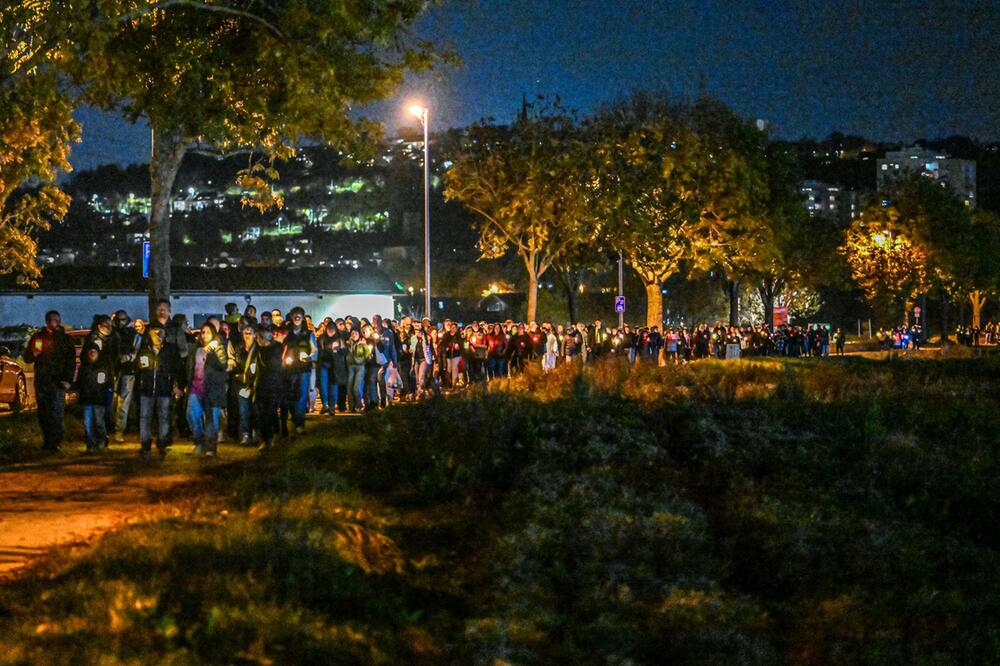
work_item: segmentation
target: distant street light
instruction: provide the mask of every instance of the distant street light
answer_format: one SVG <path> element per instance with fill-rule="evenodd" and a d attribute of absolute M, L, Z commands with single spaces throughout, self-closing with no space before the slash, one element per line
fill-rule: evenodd
<path fill-rule="evenodd" d="M 431 286 L 430 263 L 430 206 L 429 195 L 430 185 L 429 162 L 429 108 L 413 104 L 409 109 L 410 113 L 418 117 L 422 124 L 424 136 L 424 247 L 425 291 L 425 316 L 431 319 Z"/>

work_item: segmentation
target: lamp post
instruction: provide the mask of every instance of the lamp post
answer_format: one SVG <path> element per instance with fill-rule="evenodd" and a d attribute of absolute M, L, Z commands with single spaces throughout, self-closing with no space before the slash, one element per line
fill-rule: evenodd
<path fill-rule="evenodd" d="M 418 117 L 422 124 L 424 136 L 424 259 L 425 285 L 425 316 L 431 319 L 431 285 L 430 262 L 430 203 L 429 199 L 430 189 L 429 148 L 429 108 L 417 105 L 409 107 L 410 113 Z"/>

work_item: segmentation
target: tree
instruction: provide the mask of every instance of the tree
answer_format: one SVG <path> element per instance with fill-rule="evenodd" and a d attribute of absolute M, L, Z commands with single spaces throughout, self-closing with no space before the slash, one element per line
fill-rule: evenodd
<path fill-rule="evenodd" d="M 43 34 L 53 16 L 47 3 L 15 3 L 0 10 L 0 274 L 16 274 L 19 282 L 33 286 L 41 273 L 35 261 L 38 233 L 48 229 L 51 222 L 63 218 L 68 208 L 70 199 L 53 184 L 59 170 L 70 170 L 67 159 L 70 145 L 79 135 L 79 129 L 73 120 L 70 100 L 60 89 L 55 74 L 48 68 Z"/>
<path fill-rule="evenodd" d="M 716 252 L 717 261 L 714 267 L 723 279 L 723 290 L 729 302 L 729 323 L 734 326 L 740 324 L 740 304 L 741 284 L 754 272 L 766 265 L 770 249 L 773 245 L 773 230 L 770 223 L 772 198 L 768 187 L 769 165 L 767 153 L 768 143 L 766 134 L 719 101 L 711 98 L 702 98 L 682 107 L 682 119 L 710 148 L 710 160 L 713 152 L 730 155 L 725 176 L 707 179 L 703 215 L 716 217 L 715 225 L 723 240 Z"/>
<path fill-rule="evenodd" d="M 817 286 L 837 282 L 843 263 L 837 251 L 843 240 L 842 231 L 836 221 L 822 216 L 811 218 L 803 205 L 799 189 L 801 177 L 797 161 L 787 145 L 772 143 L 768 147 L 765 171 L 766 188 L 761 213 L 768 230 L 768 242 L 758 249 L 757 260 L 748 269 L 746 275 L 753 284 L 762 309 L 763 321 L 773 327 L 773 307 L 780 304 L 797 307 L 802 295 L 808 295 L 807 303 L 815 304 Z M 789 289 L 795 293 L 795 298 L 785 298 Z"/>
<path fill-rule="evenodd" d="M 906 218 L 896 206 L 883 207 L 877 204 L 866 209 L 851 226 L 845 236 L 845 242 L 841 249 L 851 269 L 852 278 L 864 292 L 866 298 L 882 317 L 891 318 L 905 312 L 907 303 L 928 288 L 928 254 L 925 248 L 916 242 L 910 224 L 913 220 Z"/>
<path fill-rule="evenodd" d="M 948 305 L 955 299 L 969 298 L 975 316 L 982 307 L 984 294 L 997 284 L 996 254 L 1000 246 L 1000 234 L 994 217 L 987 213 L 970 211 L 963 201 L 942 183 L 916 175 L 896 182 L 888 195 L 888 206 L 874 205 L 865 210 L 849 231 L 843 251 L 851 266 L 853 278 L 865 291 L 867 296 L 883 307 L 903 304 L 919 295 L 934 294 L 941 299 L 942 341 L 946 341 Z"/>
<path fill-rule="evenodd" d="M 277 176 L 273 161 L 291 156 L 302 138 L 349 145 L 357 153 L 380 130 L 374 123 L 355 117 L 354 106 L 388 96 L 400 82 L 405 71 L 428 67 L 432 58 L 428 44 L 407 42 L 406 31 L 426 4 L 421 0 L 400 0 L 393 2 L 329 3 L 294 0 L 272 3 L 244 0 L 136 2 L 132 0 L 110 0 L 97 4 L 103 15 L 89 20 L 72 35 L 73 46 L 64 50 L 65 68 L 82 92 L 82 100 L 136 121 L 143 117 L 153 130 L 154 142 L 150 166 L 151 194 L 150 238 L 152 246 L 150 304 L 169 295 L 171 272 L 169 199 L 183 155 L 192 147 L 224 153 L 249 148 L 254 150 L 238 182 L 258 195 L 251 203 L 266 206 L 281 203 L 269 184 Z"/>
<path fill-rule="evenodd" d="M 579 134 L 571 115 L 557 103 L 526 108 L 517 121 L 508 127 L 482 123 L 473 126 L 461 140 L 452 157 L 453 165 L 445 175 L 445 199 L 459 201 L 478 216 L 478 246 L 482 259 L 497 259 L 513 249 L 522 261 L 528 278 L 527 317 L 528 321 L 536 319 L 539 278 L 558 262 L 563 260 L 579 245 L 587 243 L 592 237 L 585 221 L 587 201 L 577 159 L 580 152 Z"/>
<path fill-rule="evenodd" d="M 647 326 L 662 326 L 663 315 L 662 283 L 685 266 L 690 270 L 707 269 L 723 260 L 724 252 L 743 236 L 747 188 L 753 177 L 748 162 L 739 151 L 705 129 L 709 123 L 703 116 L 715 104 L 702 107 L 674 104 L 659 94 L 637 93 L 598 112 L 587 127 L 594 148 L 590 207 L 596 227 L 609 246 L 619 250 L 642 280 L 647 296 Z"/>

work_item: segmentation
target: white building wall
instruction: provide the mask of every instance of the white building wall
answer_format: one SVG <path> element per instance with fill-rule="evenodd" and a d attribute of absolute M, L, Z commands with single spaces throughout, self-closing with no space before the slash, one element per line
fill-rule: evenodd
<path fill-rule="evenodd" d="M 388 294 L 350 294 L 259 292 L 255 294 L 235 293 L 230 294 L 182 292 L 173 294 L 171 301 L 173 314 L 185 314 L 192 325 L 204 315 L 225 313 L 225 303 L 236 302 L 241 312 L 248 302 L 253 304 L 260 312 L 277 308 L 284 312 L 299 305 L 317 322 L 328 316 L 335 318 L 350 315 L 369 318 L 376 313 L 386 319 L 395 317 L 393 296 Z M 94 314 L 111 314 L 120 309 L 125 309 L 132 318 L 148 318 L 148 302 L 145 294 L 130 292 L 125 293 L 107 292 L 38 292 L 34 293 L 0 293 L 0 327 L 24 324 L 40 326 L 44 323 L 44 313 L 53 309 L 60 312 L 64 325 L 76 328 L 88 328 Z"/>

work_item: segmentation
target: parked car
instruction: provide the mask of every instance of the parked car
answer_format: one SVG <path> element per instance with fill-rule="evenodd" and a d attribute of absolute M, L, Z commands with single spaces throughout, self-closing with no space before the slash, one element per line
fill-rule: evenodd
<path fill-rule="evenodd" d="M 6 347 L 0 347 L 0 403 L 6 403 L 12 411 L 18 412 L 26 407 L 28 400 L 27 382 L 23 369 L 10 355 L 10 350 Z"/>

